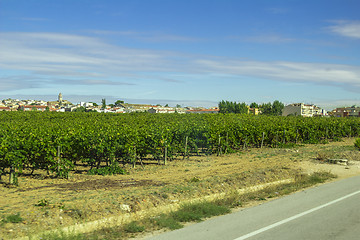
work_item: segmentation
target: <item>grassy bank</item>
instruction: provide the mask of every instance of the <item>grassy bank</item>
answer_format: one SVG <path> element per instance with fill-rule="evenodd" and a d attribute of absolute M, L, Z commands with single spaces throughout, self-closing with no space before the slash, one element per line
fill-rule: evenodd
<path fill-rule="evenodd" d="M 161 229 L 171 229 L 179 227 L 185 223 L 170 214 L 179 210 L 183 204 L 208 203 L 228 207 L 249 206 L 249 202 L 261 201 L 293 192 L 318 182 L 319 174 L 312 175 L 313 181 L 307 176 L 319 171 L 334 173 L 341 178 L 360 174 L 360 152 L 354 146 L 354 139 L 346 138 L 341 141 L 324 144 L 303 145 L 289 148 L 272 148 L 250 149 L 232 154 L 217 156 L 194 156 L 189 159 L 178 158 L 163 165 L 159 165 L 144 161 L 144 167 L 126 168 L 129 174 L 108 176 L 88 175 L 81 172 L 82 168 L 71 174 L 68 179 L 51 178 L 44 172 L 38 172 L 35 177 L 24 172 L 19 178 L 19 186 L 10 188 L 3 185 L 0 192 L 0 236 L 5 239 L 27 238 L 29 236 L 38 236 L 32 239 L 39 239 L 40 234 L 61 228 L 65 232 L 56 236 L 43 236 L 43 239 L 67 239 L 68 232 L 75 231 L 81 235 L 71 234 L 70 238 L 87 239 L 116 239 L 127 238 L 140 232 L 144 234 Z M 350 160 L 348 166 L 327 163 L 326 158 L 342 158 Z M 288 184 L 290 180 L 296 178 L 296 183 Z M 193 219 L 199 222 L 205 216 Z M 275 189 L 270 183 L 278 184 Z"/>
<path fill-rule="evenodd" d="M 337 177 L 329 172 L 317 172 L 310 175 L 299 175 L 294 182 L 268 187 L 258 191 L 249 193 L 241 194 L 234 192 L 229 193 L 223 198 L 212 201 L 205 201 L 197 203 L 185 204 L 181 206 L 178 210 L 165 214 L 161 214 L 157 216 L 150 217 L 131 222 L 121 227 L 105 228 L 86 234 L 76 234 L 59 232 L 41 236 L 42 239 L 56 239 L 71 240 L 76 239 L 83 240 L 88 239 L 92 240 L 103 239 L 124 239 L 136 237 L 140 234 L 148 233 L 162 229 L 172 230 L 182 228 L 186 222 L 198 222 L 210 217 L 230 213 L 232 208 L 244 207 L 255 201 L 263 201 L 292 193 L 328 180 Z"/>

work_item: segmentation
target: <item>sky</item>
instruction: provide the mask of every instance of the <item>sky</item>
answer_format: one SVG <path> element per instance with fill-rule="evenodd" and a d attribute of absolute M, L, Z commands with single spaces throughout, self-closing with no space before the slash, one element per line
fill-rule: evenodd
<path fill-rule="evenodd" d="M 286 104 L 302 102 L 314 104 L 329 110 L 336 107 L 360 105 L 360 0 L 180 0 L 0 0 L 0 99 L 10 98 L 56 100 L 59 93 L 63 93 L 63 98 L 73 102 L 88 101 L 100 103 L 104 97 L 108 104 L 120 100 L 131 103 L 163 104 L 189 106 L 215 106 L 222 100 L 251 103 L 264 103 L 278 100 Z"/>

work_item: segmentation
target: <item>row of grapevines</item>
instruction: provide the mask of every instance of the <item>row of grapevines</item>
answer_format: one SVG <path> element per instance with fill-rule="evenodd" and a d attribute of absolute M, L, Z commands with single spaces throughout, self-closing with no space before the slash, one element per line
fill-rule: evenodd
<path fill-rule="evenodd" d="M 232 114 L 187 115 L 173 114 L 148 114 L 144 113 L 130 114 L 70 113 L 7 112 L 0 112 L 0 175 L 8 169 L 15 169 L 19 171 L 26 169 L 33 170 L 42 169 L 53 172 L 62 177 L 66 177 L 76 164 L 80 163 L 92 169 L 97 169 L 102 166 L 117 166 L 118 161 L 133 163 L 139 159 L 150 158 L 157 160 L 163 159 L 166 151 L 166 156 L 170 159 L 185 153 L 185 148 L 190 152 L 220 153 L 239 150 L 245 146 L 258 147 L 262 145 L 273 147 L 285 143 L 315 143 L 329 139 L 336 139 L 347 136 L 358 136 L 360 132 L 360 118 L 315 118 L 256 116 Z"/>

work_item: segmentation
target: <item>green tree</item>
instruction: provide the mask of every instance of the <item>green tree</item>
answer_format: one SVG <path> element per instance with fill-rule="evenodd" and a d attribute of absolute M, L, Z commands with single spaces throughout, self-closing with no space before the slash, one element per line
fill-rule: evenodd
<path fill-rule="evenodd" d="M 228 111 L 228 107 L 227 104 L 228 106 L 227 102 L 228 104 L 227 100 L 226 103 L 223 99 L 222 101 L 220 101 L 218 105 L 219 111 L 221 113 L 227 113 Z"/>
<path fill-rule="evenodd" d="M 262 114 L 266 115 L 270 115 L 277 116 L 282 115 L 282 111 L 284 107 L 284 104 L 277 100 L 276 99 L 273 103 L 269 102 L 270 103 L 264 103 L 259 106 L 260 110 L 261 110 Z"/>
<path fill-rule="evenodd" d="M 102 99 L 102 108 L 105 109 L 106 107 L 106 99 Z"/>
<path fill-rule="evenodd" d="M 81 107 L 74 109 L 73 112 L 85 112 L 86 110 L 86 108 L 82 106 Z"/>
<path fill-rule="evenodd" d="M 254 103 L 251 103 L 249 107 L 252 108 L 259 108 L 259 105 L 257 103 L 253 102 Z"/>
<path fill-rule="evenodd" d="M 239 103 L 230 101 L 226 101 L 222 100 L 218 105 L 220 114 L 221 113 L 233 113 L 246 114 L 248 113 L 248 109 L 247 105 L 243 102 L 244 103 Z"/>
<path fill-rule="evenodd" d="M 234 105 L 235 109 L 234 113 L 247 114 L 248 112 L 248 108 L 246 104 L 247 103 L 242 102 L 244 103 L 236 103 L 235 101 Z"/>
<path fill-rule="evenodd" d="M 115 106 L 121 106 L 119 105 L 124 104 L 124 101 L 120 100 L 118 100 L 115 102 Z"/>
<path fill-rule="evenodd" d="M 272 105 L 269 101 L 269 103 L 264 103 L 259 106 L 260 109 L 262 114 L 267 115 L 271 115 L 272 113 Z"/>
<path fill-rule="evenodd" d="M 275 100 L 272 105 L 272 115 L 276 116 L 280 116 L 282 115 L 282 111 L 284 107 L 284 104 L 277 100 Z"/>

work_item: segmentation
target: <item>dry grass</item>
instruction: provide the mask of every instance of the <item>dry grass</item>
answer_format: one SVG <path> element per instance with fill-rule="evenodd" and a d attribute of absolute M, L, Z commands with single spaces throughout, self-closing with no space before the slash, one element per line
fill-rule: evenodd
<path fill-rule="evenodd" d="M 24 221 L 19 223 L 6 223 L 0 229 L 0 235 L 10 239 L 17 237 L 26 236 L 42 231 L 124 214 L 128 212 L 135 212 L 182 201 L 186 199 L 198 198 L 212 194 L 235 191 L 237 189 L 268 182 L 290 178 L 304 171 L 299 163 L 315 158 L 319 151 L 326 151 L 331 148 L 341 152 L 353 145 L 353 141 L 347 140 L 343 142 L 331 143 L 327 145 L 308 145 L 300 148 L 282 149 L 252 149 L 246 152 L 217 157 L 213 156 L 192 157 L 188 160 L 179 159 L 169 162 L 166 166 L 155 164 L 151 161 L 145 162 L 145 169 L 139 166 L 134 169 L 129 166 L 127 167 L 128 175 L 108 176 L 93 176 L 74 173 L 70 174 L 69 180 L 49 178 L 42 172 L 37 172 L 36 177 L 24 176 L 19 176 L 19 188 L 6 188 L 3 184 L 0 194 L 0 217 L 20 213 Z M 348 149 L 346 154 L 354 154 L 352 150 Z"/>

